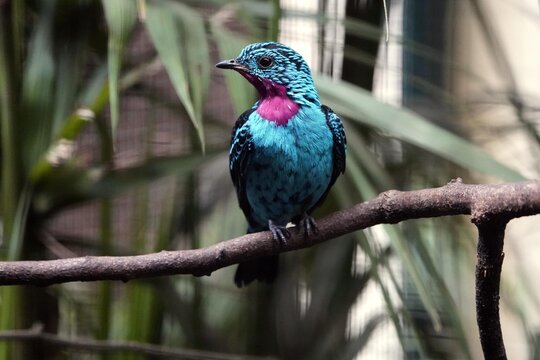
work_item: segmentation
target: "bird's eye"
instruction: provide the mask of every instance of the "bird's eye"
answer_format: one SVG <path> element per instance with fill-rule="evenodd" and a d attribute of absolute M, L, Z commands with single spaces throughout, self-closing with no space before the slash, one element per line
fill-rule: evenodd
<path fill-rule="evenodd" d="M 264 56 L 258 59 L 258 63 L 260 67 L 265 69 L 270 67 L 273 63 L 273 61 L 271 58 Z"/>

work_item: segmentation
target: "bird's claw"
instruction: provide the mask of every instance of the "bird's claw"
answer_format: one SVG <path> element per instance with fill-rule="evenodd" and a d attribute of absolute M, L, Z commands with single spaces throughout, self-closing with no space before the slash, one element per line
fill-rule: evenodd
<path fill-rule="evenodd" d="M 301 222 L 303 226 L 304 230 L 304 234 L 306 238 L 310 237 L 315 234 L 318 233 L 319 230 L 314 218 L 307 214 L 302 218 Z"/>
<path fill-rule="evenodd" d="M 290 233 L 286 228 L 286 226 L 282 226 L 276 225 L 271 221 L 269 221 L 269 230 L 271 231 L 274 241 L 280 245 L 287 245 L 287 240 L 291 237 Z"/>

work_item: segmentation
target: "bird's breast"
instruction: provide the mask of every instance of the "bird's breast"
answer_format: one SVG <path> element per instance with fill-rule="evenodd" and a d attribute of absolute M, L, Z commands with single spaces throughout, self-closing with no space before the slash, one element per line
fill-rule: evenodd
<path fill-rule="evenodd" d="M 289 114 L 294 114 L 287 120 L 285 124 L 280 125 L 276 122 L 270 121 L 265 117 L 260 114 L 259 110 L 262 106 L 264 112 L 265 106 L 259 104 L 258 110 L 252 114 L 249 123 L 250 130 L 257 149 L 256 152 L 257 156 L 268 156 L 275 161 L 281 158 L 285 161 L 293 161 L 296 156 L 301 155 L 309 157 L 329 153 L 332 145 L 332 134 L 326 123 L 326 119 L 323 113 L 317 110 L 293 107 Z M 281 110 L 282 113 L 287 111 Z"/>
<path fill-rule="evenodd" d="M 300 109 L 297 114 L 288 121 L 286 125 L 280 126 L 275 123 L 267 121 L 257 114 L 250 119 L 250 127 L 255 145 L 254 154 L 247 177 L 247 192 L 249 201 L 253 209 L 253 215 L 263 224 L 265 220 L 271 219 L 281 222 L 287 222 L 294 216 L 300 214 L 313 206 L 324 192 L 329 183 L 332 169 L 332 136 L 322 112 Z"/>

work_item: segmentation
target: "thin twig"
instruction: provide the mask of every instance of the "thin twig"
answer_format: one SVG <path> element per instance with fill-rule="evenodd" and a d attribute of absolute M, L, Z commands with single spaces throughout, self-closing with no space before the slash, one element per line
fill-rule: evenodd
<path fill-rule="evenodd" d="M 31 341 L 39 340 L 54 346 L 58 346 L 64 348 L 71 348 L 78 351 L 93 352 L 105 352 L 109 353 L 118 352 L 130 352 L 153 356 L 187 360 L 270 360 L 275 358 L 269 357 L 260 357 L 232 354 L 221 353 L 190 349 L 180 349 L 146 343 L 132 341 L 102 340 L 97 340 L 77 337 L 77 338 L 66 337 L 55 334 L 43 332 L 43 326 L 40 324 L 34 324 L 31 328 L 20 330 L 10 330 L 0 332 L 0 340 Z"/>

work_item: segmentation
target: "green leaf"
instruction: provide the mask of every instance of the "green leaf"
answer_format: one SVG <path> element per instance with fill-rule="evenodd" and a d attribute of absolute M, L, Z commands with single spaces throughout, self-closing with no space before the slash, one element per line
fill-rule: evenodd
<path fill-rule="evenodd" d="M 377 186 L 375 190 L 377 193 L 395 187 L 394 182 L 390 175 L 377 159 L 376 156 L 363 139 L 356 128 L 348 127 L 346 132 L 348 148 L 347 147 L 348 155 L 347 153 L 348 162 L 351 157 L 355 158 L 362 170 L 369 178 L 372 184 Z M 369 198 L 376 196 L 376 193 Z"/>
<path fill-rule="evenodd" d="M 14 110 L 15 112 L 13 88 L 12 73 L 10 54 L 8 50 L 7 32 L 6 24 L 0 24 L 0 164 L 1 168 L 0 175 L 0 182 L 1 186 L 0 195 L 1 199 L 0 212 L 2 216 L 3 228 L 0 234 L 6 237 L 10 235 L 13 222 L 15 215 L 19 182 L 17 174 L 18 157 Z"/>
<path fill-rule="evenodd" d="M 106 83 L 106 70 L 104 65 L 97 68 L 93 75 L 88 81 L 79 98 L 80 107 L 63 121 L 63 125 L 59 130 L 54 142 L 51 144 L 47 153 L 42 155 L 40 160 L 33 166 L 29 173 L 30 182 L 35 183 L 52 174 L 56 171 L 51 162 L 47 159 L 47 155 L 55 151 L 59 145 L 67 140 L 69 142 L 74 141 L 79 134 L 86 125 L 95 119 L 96 115 L 100 113 L 107 103 L 108 95 L 108 87 Z"/>
<path fill-rule="evenodd" d="M 430 122 L 421 116 L 405 109 L 382 103 L 374 98 L 368 91 L 342 81 L 335 81 L 325 77 L 317 77 L 318 89 L 325 102 L 338 113 L 345 116 L 351 120 L 383 131 L 404 141 L 422 148 L 465 168 L 500 178 L 507 181 L 517 181 L 525 179 L 520 173 L 494 159 L 478 147 L 464 139 Z"/>
<path fill-rule="evenodd" d="M 29 186 L 25 186 L 22 191 L 19 199 L 13 223 L 12 231 L 7 242 L 8 248 L 7 260 L 12 261 L 19 260 L 21 256 L 25 234 L 28 212 L 30 207 L 30 203 L 33 195 L 32 190 Z"/>
<path fill-rule="evenodd" d="M 186 65 L 186 69 L 190 92 L 193 102 L 195 114 L 197 118 L 202 118 L 203 107 L 210 79 L 210 67 L 209 50 L 204 20 L 197 11 L 179 2 L 170 2 L 170 9 L 177 18 L 180 27 L 182 42 L 182 58 Z"/>
<path fill-rule="evenodd" d="M 106 21 L 109 29 L 108 53 L 109 90 L 112 134 L 112 139 L 114 139 L 116 130 L 119 120 L 119 92 L 118 83 L 123 52 L 137 18 L 137 6 L 135 1 L 129 0 L 102 0 L 102 5 L 104 9 Z"/>
<path fill-rule="evenodd" d="M 154 157 L 139 165 L 124 169 L 110 171 L 106 172 L 102 169 L 94 168 L 85 171 L 73 164 L 66 164 L 58 167 L 40 182 L 36 186 L 36 193 L 34 205 L 37 212 L 46 212 L 60 207 L 94 199 L 102 199 L 112 197 L 139 186 L 145 185 L 152 181 L 168 176 L 182 176 L 190 173 L 213 157 L 214 153 L 206 155 L 197 154 L 169 157 Z"/>
<path fill-rule="evenodd" d="M 53 118 L 51 129 L 51 134 L 57 134 L 61 127 L 63 126 L 67 116 L 72 111 L 76 100 L 77 92 L 77 87 L 81 79 L 84 75 L 83 73 L 86 59 L 85 55 L 86 45 L 83 41 L 72 45 L 75 49 L 73 51 L 71 46 L 67 46 L 59 51 L 56 61 L 60 70 L 56 78 L 56 86 L 54 95 Z"/>
<path fill-rule="evenodd" d="M 20 121 L 21 131 L 24 135 L 20 143 L 21 155 L 24 169 L 28 171 L 35 162 L 39 160 L 49 145 L 51 137 L 52 123 L 54 119 L 51 97 L 54 92 L 54 82 L 56 67 L 53 54 L 52 24 L 54 17 L 55 1 L 38 3 L 43 8 L 37 24 L 30 40 L 23 76 L 21 110 L 22 115 Z"/>
<path fill-rule="evenodd" d="M 178 12 L 172 11 L 167 2 L 151 0 L 146 3 L 147 9 L 146 25 L 152 41 L 166 69 L 178 96 L 184 107 L 196 130 L 203 149 L 205 146 L 203 126 L 201 117 L 197 115 L 192 95 L 190 94 L 185 60 L 182 55 L 182 44 L 184 44 L 184 39 L 182 35 L 190 36 L 183 33 L 182 24 L 183 17 L 179 16 Z M 198 29 L 193 29 L 193 33 L 197 33 Z M 187 50 L 185 46 L 183 48 Z"/>
<path fill-rule="evenodd" d="M 47 153 L 32 167 L 29 177 L 31 182 L 35 183 L 48 176 L 55 170 L 46 155 L 54 151 L 58 145 L 66 140 L 73 141 L 88 124 L 92 123 L 105 107 L 109 98 L 109 88 L 107 85 L 107 69 L 104 64 L 95 69 L 94 73 L 86 83 L 78 98 L 79 108 L 62 121 L 63 126 L 59 130 Z M 153 60 L 147 63 L 144 63 L 136 67 L 125 73 L 119 81 L 119 90 L 121 91 L 139 82 L 142 78 L 155 70 L 157 62 Z"/>

